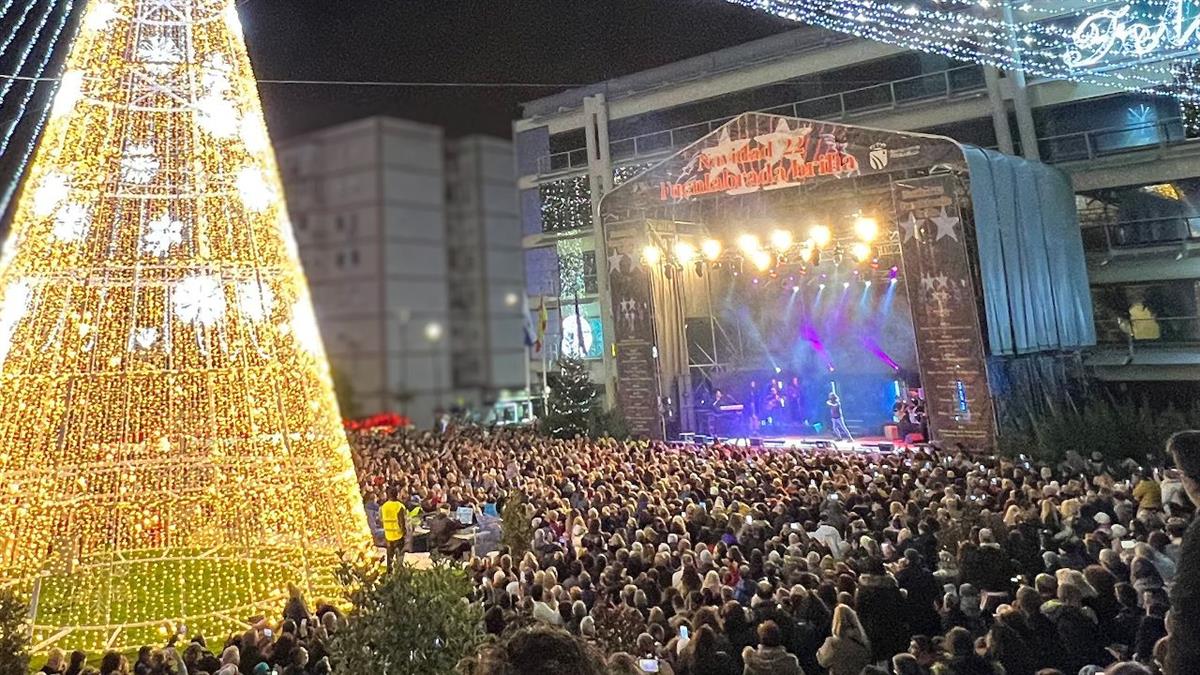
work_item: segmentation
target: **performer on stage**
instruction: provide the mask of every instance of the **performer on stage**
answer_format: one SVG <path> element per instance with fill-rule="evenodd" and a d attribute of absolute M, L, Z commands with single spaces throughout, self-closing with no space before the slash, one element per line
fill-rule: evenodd
<path fill-rule="evenodd" d="M 836 393 L 831 392 L 827 400 L 831 416 L 831 429 L 837 441 L 846 440 L 854 442 L 853 437 L 845 424 L 841 407 L 840 400 Z"/>

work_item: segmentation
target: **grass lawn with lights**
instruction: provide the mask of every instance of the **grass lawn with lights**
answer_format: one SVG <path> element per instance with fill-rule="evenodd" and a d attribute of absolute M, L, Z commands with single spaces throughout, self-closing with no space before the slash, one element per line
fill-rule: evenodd
<path fill-rule="evenodd" d="M 249 619 L 260 615 L 275 619 L 283 608 L 289 582 L 299 581 L 300 558 L 295 551 L 268 553 L 260 560 L 241 560 L 227 551 L 181 551 L 124 553 L 110 564 L 107 560 L 83 560 L 70 573 L 45 576 L 37 593 L 34 643 L 42 652 L 51 644 L 67 649 L 82 649 L 92 652 L 110 649 L 129 651 L 143 645 L 161 645 L 173 634 L 202 635 L 219 643 L 231 632 L 246 629 Z"/>

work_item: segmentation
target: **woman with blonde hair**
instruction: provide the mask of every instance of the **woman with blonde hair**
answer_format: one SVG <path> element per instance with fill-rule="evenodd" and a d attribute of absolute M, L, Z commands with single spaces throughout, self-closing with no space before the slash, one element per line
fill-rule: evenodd
<path fill-rule="evenodd" d="M 871 663 L 871 650 L 870 643 L 855 611 L 847 605 L 839 604 L 833 614 L 831 635 L 819 649 L 816 656 L 819 664 L 828 670 L 829 675 L 857 675 Z"/>

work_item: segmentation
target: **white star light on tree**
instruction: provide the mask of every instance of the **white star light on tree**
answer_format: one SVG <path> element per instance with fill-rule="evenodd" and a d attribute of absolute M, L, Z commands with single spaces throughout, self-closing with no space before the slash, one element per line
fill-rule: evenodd
<path fill-rule="evenodd" d="M 87 11 L 83 29 L 88 32 L 93 32 L 107 29 L 112 21 L 118 16 L 116 7 L 112 2 L 106 1 L 92 2 Z"/>
<path fill-rule="evenodd" d="M 45 175 L 41 180 L 33 196 L 33 211 L 39 217 L 46 217 L 54 213 L 59 203 L 69 195 L 69 182 L 67 176 L 60 172 L 52 172 Z"/>
<path fill-rule="evenodd" d="M 195 106 L 197 113 L 197 122 L 204 131 L 217 138 L 226 139 L 234 137 L 238 134 L 240 121 L 237 109 L 233 102 L 218 94 L 209 94 L 198 100 Z"/>
<path fill-rule="evenodd" d="M 182 235 L 183 225 L 182 221 L 173 219 L 166 213 L 148 222 L 140 243 L 140 251 L 144 254 L 150 254 L 160 257 L 164 257 L 169 254 L 171 248 L 182 243 Z"/>
<path fill-rule="evenodd" d="M 12 344 L 12 338 L 16 331 L 18 325 L 28 311 L 32 297 L 32 282 L 22 279 L 10 283 L 4 291 L 3 300 L 0 304 L 0 364 L 5 360 Z"/>
<path fill-rule="evenodd" d="M 291 328 L 292 332 L 300 346 L 312 355 L 319 355 L 323 353 L 323 346 L 315 315 L 308 297 L 304 295 L 293 306 Z"/>
<path fill-rule="evenodd" d="M 73 70 L 65 73 L 61 80 L 53 102 L 51 117 L 58 118 L 72 111 L 81 99 L 84 75 L 82 71 Z"/>
<path fill-rule="evenodd" d="M 241 128 L 241 139 L 248 152 L 255 154 L 261 154 L 269 148 L 270 139 L 266 129 L 261 120 L 255 116 L 251 115 L 247 115 L 242 119 Z"/>
<path fill-rule="evenodd" d="M 122 178 L 128 182 L 141 185 L 149 184 L 157 174 L 160 166 L 160 162 L 154 153 L 153 147 L 149 144 L 134 144 L 126 147 L 121 163 Z"/>
<path fill-rule="evenodd" d="M 239 308 L 243 315 L 255 322 L 260 322 L 268 318 L 274 306 L 275 300 L 274 292 L 268 283 L 257 280 L 241 281 L 237 286 L 236 291 Z"/>
<path fill-rule="evenodd" d="M 55 239 L 65 242 L 73 242 L 78 241 L 85 237 L 91 221 L 90 209 L 83 205 L 75 203 L 68 203 L 58 210 L 52 232 Z"/>
<path fill-rule="evenodd" d="M 157 342 L 159 335 L 159 330 L 154 327 L 136 328 L 132 337 L 133 346 L 144 351 L 150 349 Z"/>
<path fill-rule="evenodd" d="M 183 61 L 183 54 L 178 45 L 173 38 L 161 35 L 148 37 L 141 42 L 138 49 L 138 56 L 145 65 L 147 70 L 158 75 L 164 75 L 170 73 L 177 65 Z"/>
<path fill-rule="evenodd" d="M 205 327 L 213 325 L 224 317 L 226 305 L 222 282 L 216 275 L 200 275 L 186 278 L 177 283 L 172 294 L 172 300 L 175 316 L 183 322 Z"/>
<path fill-rule="evenodd" d="M 275 198 L 275 193 L 268 183 L 262 170 L 252 167 L 244 167 L 237 177 L 237 188 L 245 206 L 252 211 L 263 211 L 271 205 Z"/>

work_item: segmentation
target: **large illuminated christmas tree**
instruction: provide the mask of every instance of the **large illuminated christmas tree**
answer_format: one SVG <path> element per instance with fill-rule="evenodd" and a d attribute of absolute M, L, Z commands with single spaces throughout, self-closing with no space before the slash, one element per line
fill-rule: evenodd
<path fill-rule="evenodd" d="M 155 642 L 176 629 L 218 637 L 268 610 L 276 615 L 290 583 L 317 595 L 331 592 L 338 552 L 363 552 L 369 543 L 364 512 L 283 198 L 282 190 L 233 0 L 93 0 L 87 10 L 0 260 L 0 579 L 30 592 L 36 603 L 34 643 L 91 650 Z"/>

